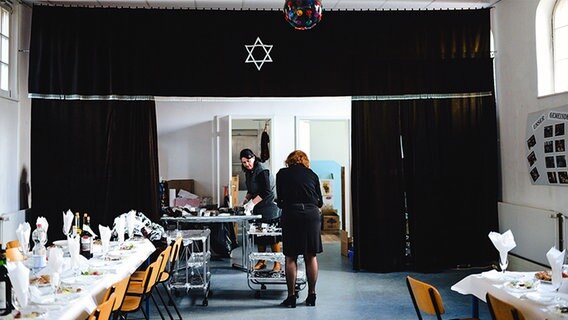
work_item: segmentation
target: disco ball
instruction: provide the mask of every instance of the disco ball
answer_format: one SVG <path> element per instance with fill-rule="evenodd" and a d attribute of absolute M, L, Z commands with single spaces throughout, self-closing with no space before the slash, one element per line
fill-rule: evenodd
<path fill-rule="evenodd" d="M 284 14 L 285 20 L 297 30 L 307 30 L 312 28 L 320 22 L 322 18 L 322 6 L 320 0 L 286 0 L 284 7 Z"/>

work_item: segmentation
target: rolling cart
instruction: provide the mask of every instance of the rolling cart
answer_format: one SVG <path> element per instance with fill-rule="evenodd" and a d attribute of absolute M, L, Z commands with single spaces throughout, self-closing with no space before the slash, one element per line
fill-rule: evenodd
<path fill-rule="evenodd" d="M 287 290 L 285 272 L 285 258 L 282 252 L 277 253 L 269 252 L 249 252 L 249 259 L 247 277 L 247 281 L 249 288 L 255 292 L 255 298 L 260 298 L 263 291 L 268 289 L 268 286 L 284 286 L 284 290 Z M 259 228 L 253 224 L 247 232 L 250 243 L 248 247 L 254 250 L 255 246 L 255 239 L 258 237 L 273 236 L 282 236 L 281 228 L 271 228 L 263 227 Z M 295 292 L 297 297 L 299 292 L 305 288 L 306 284 L 305 264 L 302 256 L 298 256 L 298 267 Z M 273 272 L 269 269 L 265 270 L 254 270 L 254 265 L 259 260 L 264 260 L 268 262 L 280 262 L 283 268 L 278 272 Z"/>
<path fill-rule="evenodd" d="M 193 289 L 202 289 L 204 297 L 202 301 L 202 306 L 208 306 L 208 297 L 211 295 L 210 286 L 211 275 L 210 270 L 210 260 L 211 256 L 210 245 L 210 229 L 203 229 L 201 230 L 174 230 L 169 232 L 176 232 L 175 236 L 182 235 L 184 246 L 177 263 L 170 285 L 175 295 L 178 295 L 178 289 L 185 289 L 187 294 Z"/>

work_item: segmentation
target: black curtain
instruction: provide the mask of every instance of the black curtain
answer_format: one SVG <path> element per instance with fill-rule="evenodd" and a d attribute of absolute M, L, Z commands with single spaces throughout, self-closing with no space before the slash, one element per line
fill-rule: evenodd
<path fill-rule="evenodd" d="M 493 83 L 485 81 L 493 72 L 489 51 L 490 9 L 439 11 L 325 11 L 322 22 L 312 30 L 299 32 L 290 27 L 279 11 L 177 10 L 89 8 L 34 6 L 30 44 L 29 93 L 46 94 L 193 96 L 256 96 L 260 97 L 381 95 L 419 93 L 439 93 L 492 90 Z M 259 71 L 253 63 L 244 63 L 248 58 L 247 45 L 253 45 L 258 38 L 270 48 L 271 62 L 265 62 Z M 253 49 L 253 58 L 264 60 L 265 52 L 260 46 Z"/>
<path fill-rule="evenodd" d="M 373 101 L 353 101 L 352 112 L 352 176 L 353 212 L 355 248 L 355 269 L 383 272 L 401 270 L 408 267 L 421 271 L 436 271 L 449 267 L 487 265 L 494 257 L 487 234 L 497 229 L 497 189 L 498 181 L 497 164 L 496 112 L 493 96 L 462 98 Z M 409 246 L 405 248 L 405 211 L 408 215 Z"/>
<path fill-rule="evenodd" d="M 404 183 L 403 178 L 400 139 L 401 130 L 399 118 L 399 108 L 385 107 L 385 102 L 373 101 L 353 101 L 352 114 L 352 175 L 353 233 L 355 241 L 354 269 L 385 272 L 401 270 L 404 266 L 405 232 Z"/>
<path fill-rule="evenodd" d="M 111 226 L 115 216 L 133 209 L 142 212 L 154 221 L 159 220 L 157 142 L 155 102 L 151 101 L 94 101 L 33 99 L 31 121 L 31 166 L 33 171 L 32 188 L 33 192 L 32 205 L 34 216 L 31 221 L 35 221 L 35 216 L 46 216 L 53 227 L 49 229 L 50 239 L 62 238 L 62 211 L 69 209 L 75 212 L 91 214 L 91 222 L 96 228 L 97 224 Z"/>
<path fill-rule="evenodd" d="M 414 268 L 423 271 L 436 271 L 444 268 L 460 266 L 477 266 L 488 265 L 494 256 L 492 252 L 492 246 L 487 236 L 489 232 L 497 230 L 498 160 L 497 155 L 496 110 L 493 96 L 462 98 L 418 100 L 402 101 L 401 106 L 403 136 L 405 179 L 409 220 L 411 250 Z"/>

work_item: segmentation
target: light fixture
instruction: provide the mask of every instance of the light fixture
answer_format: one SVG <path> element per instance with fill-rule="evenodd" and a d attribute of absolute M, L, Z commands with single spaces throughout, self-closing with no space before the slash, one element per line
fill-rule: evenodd
<path fill-rule="evenodd" d="M 298 30 L 307 30 L 316 26 L 322 20 L 322 7 L 321 0 L 286 0 L 284 7 L 284 14 L 285 20 Z"/>

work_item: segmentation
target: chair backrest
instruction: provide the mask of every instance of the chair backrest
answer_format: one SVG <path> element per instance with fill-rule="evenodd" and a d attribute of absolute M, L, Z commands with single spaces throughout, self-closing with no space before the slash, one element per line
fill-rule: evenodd
<path fill-rule="evenodd" d="M 115 283 L 108 289 L 103 298 L 103 301 L 105 301 L 111 296 L 109 295 L 115 294 L 116 296 L 116 300 L 112 309 L 113 312 L 119 310 L 124 300 L 128 286 L 130 278 L 130 276 L 126 276 L 126 277 L 119 281 Z"/>
<path fill-rule="evenodd" d="M 6 244 L 6 249 L 13 248 L 18 248 L 20 247 L 20 243 L 19 240 L 11 240 L 13 241 L 8 241 Z"/>
<path fill-rule="evenodd" d="M 489 293 L 486 293 L 486 301 L 491 314 L 493 320 L 525 320 L 525 318 L 520 311 L 510 304 L 504 301 L 497 298 Z"/>
<path fill-rule="evenodd" d="M 172 252 L 170 256 L 170 262 L 173 266 L 177 260 L 179 256 L 181 247 L 182 245 L 183 239 L 180 235 L 180 237 L 176 238 L 172 248 Z"/>
<path fill-rule="evenodd" d="M 145 274 L 143 282 L 145 286 L 144 289 L 144 293 L 149 294 L 150 294 L 157 281 L 157 277 L 158 277 L 160 273 L 159 272 L 163 257 L 163 256 L 162 252 L 155 261 L 149 265 L 149 267 L 145 270 L 147 270 L 146 274 Z"/>
<path fill-rule="evenodd" d="M 113 306 L 116 300 L 116 296 L 113 292 L 107 299 L 97 306 L 97 307 L 91 314 L 88 319 L 91 320 L 106 320 L 110 319 L 110 316 L 113 310 Z"/>
<path fill-rule="evenodd" d="M 23 261 L 24 259 L 24 257 L 22 253 L 18 247 L 16 247 L 12 248 L 6 249 L 6 259 L 9 261 Z"/>
<path fill-rule="evenodd" d="M 445 313 L 445 310 L 441 296 L 438 290 L 433 286 L 424 282 L 415 279 L 409 276 L 406 279 L 408 289 L 410 294 L 417 314 L 419 319 L 422 319 L 421 312 L 437 316 L 438 319 L 441 319 L 441 315 Z"/>
<path fill-rule="evenodd" d="M 162 262 L 160 266 L 159 272 L 158 279 L 165 270 L 171 255 L 172 249 L 173 246 L 172 245 L 168 246 L 159 254 L 162 255 Z"/>

